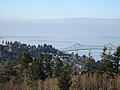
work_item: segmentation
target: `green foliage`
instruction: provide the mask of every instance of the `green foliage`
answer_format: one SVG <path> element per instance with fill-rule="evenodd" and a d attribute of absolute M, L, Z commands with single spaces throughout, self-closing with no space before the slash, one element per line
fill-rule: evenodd
<path fill-rule="evenodd" d="M 94 71 L 94 63 L 93 59 L 90 59 L 90 58 L 86 61 L 85 66 L 84 68 L 87 73 L 90 73 Z"/>
<path fill-rule="evenodd" d="M 47 54 L 45 54 L 44 57 L 45 64 L 44 65 L 45 73 L 47 77 L 52 77 L 53 71 L 52 56 L 53 55 Z"/>
<path fill-rule="evenodd" d="M 48 54 L 44 54 L 44 56 L 42 53 L 38 53 L 38 58 L 36 58 L 32 61 L 30 66 L 29 67 L 29 75 L 31 79 L 31 80 L 35 81 L 33 80 L 40 80 L 38 79 L 42 80 L 45 80 L 47 76 L 48 77 L 52 77 L 52 73 L 53 73 L 51 62 L 52 58 L 52 56 Z"/>
<path fill-rule="evenodd" d="M 14 75 L 14 78 L 17 74 L 16 70 L 13 69 L 14 65 L 14 62 L 9 60 L 5 62 L 5 64 L 0 67 L 0 83 L 3 82 L 8 82 Z"/>
<path fill-rule="evenodd" d="M 26 70 L 28 68 L 28 64 L 33 60 L 30 54 L 31 53 L 27 53 L 23 52 L 24 53 L 20 54 L 19 58 L 17 59 L 19 59 L 19 63 L 21 67 L 20 66 L 21 74 L 22 76 L 22 74 L 25 68 Z"/>
<path fill-rule="evenodd" d="M 32 61 L 31 64 L 31 65 L 29 69 L 29 74 L 30 78 L 32 81 L 37 80 L 39 79 L 40 75 L 40 63 L 39 59 L 36 59 Z"/>
<path fill-rule="evenodd" d="M 119 75 L 119 68 L 120 64 L 119 66 L 120 58 L 120 46 L 119 46 L 114 53 L 114 57 L 113 62 L 114 72 L 116 75 L 116 77 L 118 73 Z"/>
<path fill-rule="evenodd" d="M 2 41 L 2 44 L 0 44 L 0 63 L 4 63 L 4 62 L 9 59 L 12 60 L 16 60 L 14 61 L 18 60 L 18 57 L 19 53 L 28 52 L 26 53 L 30 52 L 31 57 L 35 58 L 38 57 L 37 54 L 38 52 L 45 53 L 51 53 L 57 55 L 58 50 L 52 47 L 52 45 L 48 45 L 46 44 L 42 45 L 38 45 L 38 47 L 34 46 L 36 45 L 31 45 L 23 44 L 19 42 L 15 41 L 16 42 Z M 65 53 L 60 52 L 61 55 Z"/>
<path fill-rule="evenodd" d="M 29 71 L 30 78 L 33 80 L 40 80 L 38 79 L 42 80 L 46 80 L 44 79 L 49 76 L 50 78 L 52 76 L 52 72 L 51 61 L 52 57 L 51 59 L 51 55 L 47 54 L 43 55 L 42 53 L 39 53 L 38 57 L 39 55 L 39 57 L 33 60 L 30 66 Z"/>
<path fill-rule="evenodd" d="M 61 72 L 62 72 L 62 70 L 63 62 L 59 59 L 61 58 L 56 57 L 54 67 L 54 75 L 55 77 L 59 77 Z"/>
<path fill-rule="evenodd" d="M 69 90 L 71 86 L 72 82 L 71 80 L 71 76 L 69 75 L 71 75 L 71 71 L 69 65 L 66 65 L 62 67 L 62 71 L 59 77 L 58 78 L 58 86 L 60 90 Z"/>
<path fill-rule="evenodd" d="M 110 53 L 106 54 L 105 50 L 102 54 L 101 64 L 100 71 L 102 74 L 106 74 L 112 76 L 113 74 L 113 69 L 112 56 Z"/>
<path fill-rule="evenodd" d="M 68 65 L 64 66 L 63 65 L 62 59 L 61 61 L 59 57 L 56 57 L 54 60 L 54 57 L 55 56 L 58 51 L 58 55 L 61 55 L 61 52 L 54 48 L 53 49 L 51 45 L 44 44 L 43 46 L 41 45 L 40 44 L 37 48 L 35 45 L 31 46 L 29 45 L 28 47 L 26 44 L 22 44 L 18 42 L 13 42 L 15 43 L 10 42 L 6 42 L 6 45 L 0 45 L 0 63 L 1 61 L 0 70 L 0 83 L 7 82 L 11 80 L 14 83 L 21 83 L 25 80 L 26 82 L 28 78 L 25 77 L 29 76 L 30 80 L 31 80 L 32 84 L 38 80 L 44 80 L 47 78 L 52 78 L 53 75 L 58 78 L 58 86 L 60 89 L 61 90 L 69 90 L 70 87 L 72 83 L 71 78 L 71 73 L 72 73 L 70 69 L 73 68 Z M 109 53 L 106 53 L 106 49 L 105 47 L 101 56 L 101 60 L 96 66 L 93 64 L 96 64 L 94 60 L 90 58 L 90 54 L 88 60 L 84 58 L 86 57 L 84 56 L 83 55 L 84 60 L 87 60 L 87 61 L 84 68 L 86 73 L 89 73 L 93 72 L 94 73 L 94 71 L 100 69 L 100 75 L 106 78 L 108 78 L 105 76 L 118 76 L 118 75 L 120 72 L 119 67 L 120 69 L 120 45 L 113 54 Z M 82 80 L 86 79 L 85 80 L 87 81 L 86 77 L 83 79 L 81 78 L 82 79 L 81 82 L 79 83 L 79 88 L 83 87 L 81 86 Z M 74 60 L 73 62 L 67 62 L 71 64 L 71 66 L 76 65 L 76 63 L 74 64 Z M 90 74 L 90 78 L 93 75 L 95 74 L 91 74 Z M 83 72 L 83 74 L 85 75 L 88 76 L 85 74 L 84 73 L 84 71 Z M 20 54 L 20 55 L 17 54 L 21 53 Z M 97 69 L 94 68 L 97 67 Z M 104 81 L 104 80 L 105 79 L 101 80 Z M 5 43 L 4 41 L 3 43 Z M 68 56 L 70 56 L 69 54 Z M 67 59 L 69 59 L 68 57 Z M 98 64 L 98 68 L 97 66 Z M 97 74 L 99 74 L 98 72 Z M 100 83 L 102 83 L 101 81 Z M 92 81 L 92 78 L 91 79 Z"/>
<path fill-rule="evenodd" d="M 46 78 L 44 65 L 44 57 L 42 53 L 39 53 L 38 55 L 39 65 L 40 69 L 39 76 L 40 74 L 39 79 L 41 80 L 45 80 Z"/>
<path fill-rule="evenodd" d="M 22 53 L 21 60 L 21 64 L 23 64 L 25 66 L 33 60 L 29 52 L 25 53 Z"/>

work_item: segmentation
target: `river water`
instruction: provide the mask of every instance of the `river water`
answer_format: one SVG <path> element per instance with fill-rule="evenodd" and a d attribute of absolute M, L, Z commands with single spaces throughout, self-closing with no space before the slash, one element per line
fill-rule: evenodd
<path fill-rule="evenodd" d="M 16 41 L 20 41 L 22 43 L 33 45 L 34 45 L 38 46 L 36 45 L 41 44 L 43 45 L 44 43 L 49 44 L 56 48 L 60 49 L 69 47 L 76 43 L 78 43 L 85 46 L 98 46 L 102 45 L 102 46 L 108 43 L 112 43 L 113 45 L 118 46 L 120 41 L 119 37 L 110 38 L 106 37 L 103 38 L 102 36 L 102 38 L 98 37 L 49 37 L 33 36 L 1 36 L 0 39 L 0 43 L 2 43 L 2 41 L 12 41 L 12 42 Z M 101 56 L 101 54 L 102 50 L 91 50 L 91 54 L 95 60 L 100 60 Z M 84 50 L 76 52 L 79 53 L 80 57 L 81 56 L 85 54 L 87 57 L 89 53 L 89 51 L 87 50 Z"/>

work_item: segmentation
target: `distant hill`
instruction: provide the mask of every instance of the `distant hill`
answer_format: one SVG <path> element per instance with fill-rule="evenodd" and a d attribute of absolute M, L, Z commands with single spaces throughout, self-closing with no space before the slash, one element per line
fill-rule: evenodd
<path fill-rule="evenodd" d="M 1 33 L 0 34 L 1 36 L 8 35 L 15 36 L 13 35 L 22 36 L 20 35 L 29 36 L 63 36 L 82 36 L 119 36 L 120 30 L 119 31 L 120 25 L 120 19 L 104 18 L 66 18 L 64 19 L 50 19 L 32 20 L 28 20 L 14 19 L 10 19 L 6 20 L 2 19 L 0 21 L 0 29 Z"/>

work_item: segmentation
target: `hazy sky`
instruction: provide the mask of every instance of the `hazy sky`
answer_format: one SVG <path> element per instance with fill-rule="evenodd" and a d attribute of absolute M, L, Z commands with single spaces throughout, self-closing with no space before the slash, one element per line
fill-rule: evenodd
<path fill-rule="evenodd" d="M 3 19 L 13 18 L 22 19 L 40 19 L 57 18 L 73 18 L 84 17 L 101 18 L 120 18 L 120 0 L 0 0 L 0 18 Z"/>
<path fill-rule="evenodd" d="M 64 48 L 70 46 L 75 43 L 79 43 L 83 45 L 103 45 L 107 43 L 111 43 L 115 45 L 120 45 L 120 0 L 0 0 L 0 42 L 2 42 L 2 40 L 6 41 L 20 41 L 24 43 L 31 44 L 35 44 L 35 45 L 44 43 L 51 44 L 56 47 L 59 48 Z M 39 37 L 27 37 L 25 36 L 41 36 Z M 95 55 L 92 55 L 98 57 L 95 51 Z M 13 37 L 8 37 L 11 36 Z M 19 37 L 14 37 L 17 36 Z"/>
<path fill-rule="evenodd" d="M 0 36 L 36 36 L 49 37 L 46 39 L 50 39 L 52 36 L 51 40 L 55 39 L 55 41 L 59 40 L 63 41 L 63 40 L 75 42 L 84 43 L 94 43 L 92 42 L 99 43 L 99 44 L 108 42 L 117 43 L 118 45 L 120 38 L 120 0 L 0 0 Z M 84 38 L 87 37 L 86 39 Z"/>

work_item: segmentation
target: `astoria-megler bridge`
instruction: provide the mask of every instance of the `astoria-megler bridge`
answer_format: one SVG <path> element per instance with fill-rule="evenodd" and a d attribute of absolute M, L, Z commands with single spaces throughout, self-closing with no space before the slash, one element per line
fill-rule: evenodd
<path fill-rule="evenodd" d="M 103 45 L 99 46 L 95 45 L 91 46 L 85 46 L 78 43 L 75 43 L 75 44 L 69 47 L 65 48 L 61 48 L 60 51 L 65 52 L 69 51 L 73 51 L 86 50 L 101 50 L 105 49 L 110 52 L 111 52 L 111 51 L 116 49 L 116 46 L 115 46 L 110 43 Z"/>

